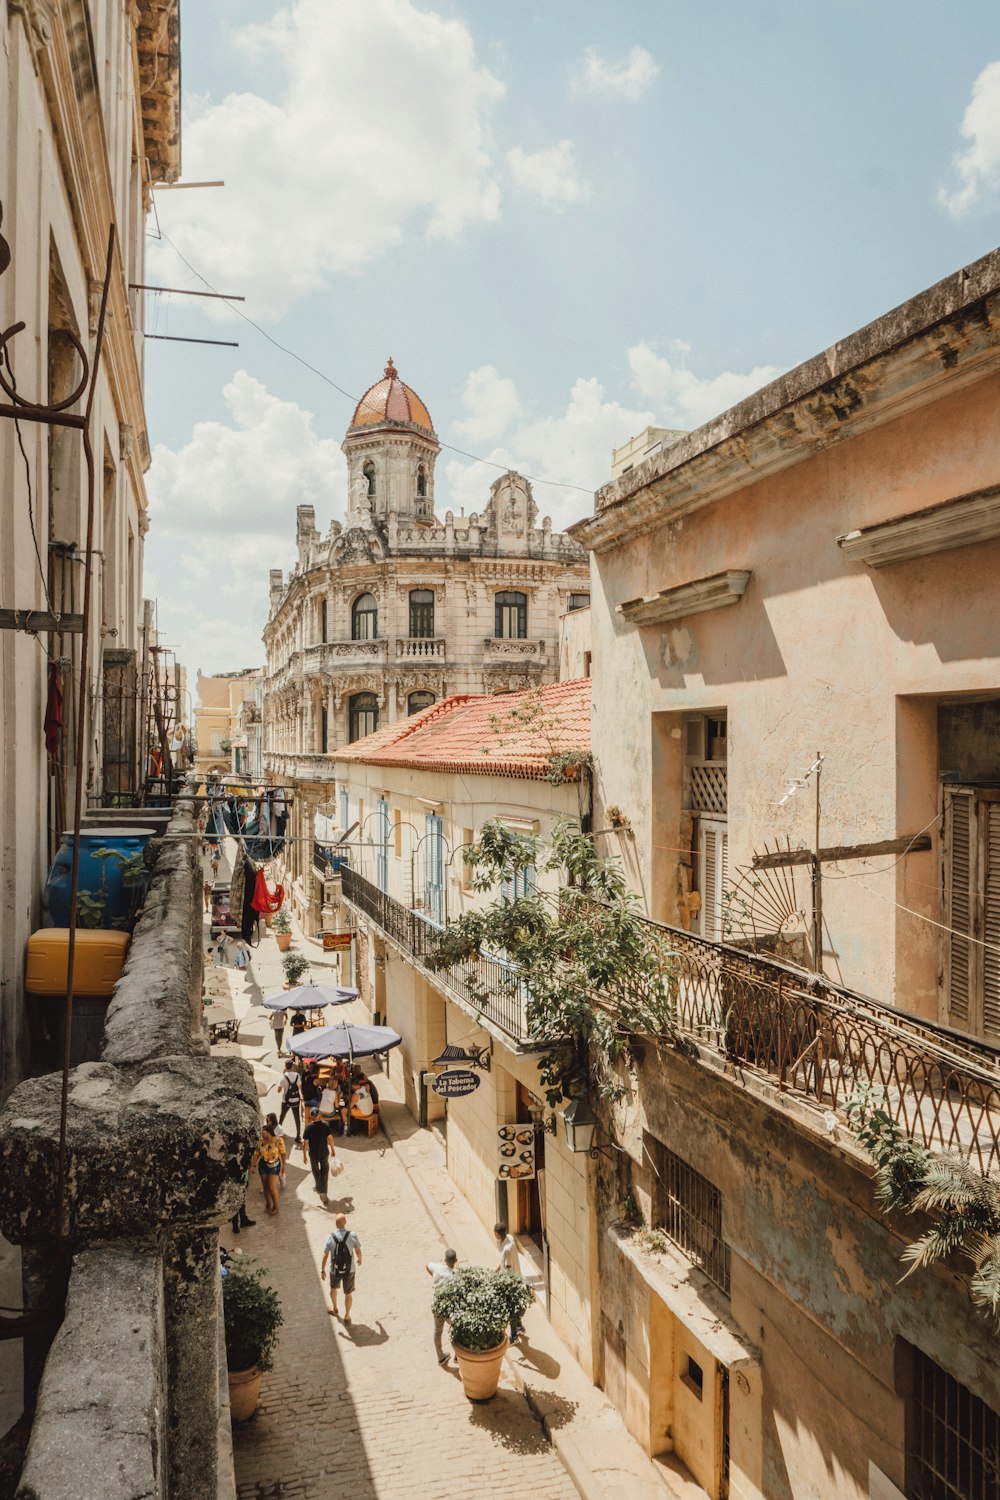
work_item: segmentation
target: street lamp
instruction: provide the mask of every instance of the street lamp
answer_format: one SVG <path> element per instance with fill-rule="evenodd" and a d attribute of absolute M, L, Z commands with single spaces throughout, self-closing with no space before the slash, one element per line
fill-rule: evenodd
<path fill-rule="evenodd" d="M 596 1158 L 599 1153 L 593 1142 L 598 1123 L 597 1118 L 585 1094 L 573 1099 L 562 1114 L 568 1149 L 573 1154 L 586 1154 Z"/>

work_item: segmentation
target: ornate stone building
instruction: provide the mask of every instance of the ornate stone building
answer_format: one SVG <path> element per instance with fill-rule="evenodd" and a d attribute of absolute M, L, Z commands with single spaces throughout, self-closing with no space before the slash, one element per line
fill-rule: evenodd
<path fill-rule="evenodd" d="M 390 360 L 383 376 L 360 400 L 343 443 L 349 473 L 347 518 L 320 534 L 312 505 L 297 508 L 298 561 L 287 580 L 280 569 L 271 571 L 270 614 L 264 633 L 266 664 L 264 731 L 266 774 L 291 788 L 295 802 L 287 878 L 296 907 L 319 920 L 319 882 L 314 878 L 312 841 L 317 809 L 334 817 L 335 797 L 332 751 L 450 694 L 503 692 L 557 680 L 560 616 L 589 602 L 589 572 L 583 549 L 539 516 L 528 480 L 511 470 L 493 484 L 482 512 L 439 519 L 434 512 L 434 468 L 440 448 L 426 405 L 400 378 Z"/>

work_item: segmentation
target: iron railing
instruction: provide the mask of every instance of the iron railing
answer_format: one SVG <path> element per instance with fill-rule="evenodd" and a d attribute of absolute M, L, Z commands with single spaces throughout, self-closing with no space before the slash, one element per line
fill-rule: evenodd
<path fill-rule="evenodd" d="M 804 1097 L 828 1111 L 839 1111 L 863 1087 L 880 1089 L 883 1107 L 914 1141 L 933 1150 L 963 1150 L 984 1174 L 1000 1167 L 1000 1055 L 994 1048 L 858 995 L 821 977 L 680 930 L 650 923 L 667 951 L 667 983 L 679 1032 L 725 1055 L 731 1062 L 775 1079 L 779 1088 Z"/>
<path fill-rule="evenodd" d="M 344 898 L 376 924 L 389 939 L 418 963 L 432 983 L 460 1002 L 465 1008 L 484 1018 L 519 1046 L 545 1045 L 529 1035 L 527 1018 L 528 986 L 515 967 L 497 955 L 486 953 L 445 969 L 428 969 L 427 960 L 438 948 L 444 927 L 421 913 L 409 908 L 350 868 L 346 866 L 342 871 Z"/>

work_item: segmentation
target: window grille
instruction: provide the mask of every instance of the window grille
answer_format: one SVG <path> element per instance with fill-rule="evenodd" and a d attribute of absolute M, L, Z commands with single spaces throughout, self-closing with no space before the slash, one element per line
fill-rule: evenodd
<path fill-rule="evenodd" d="M 912 1383 L 907 1426 L 907 1492 L 917 1500 L 995 1500 L 1000 1491 L 1000 1415 L 915 1347 L 912 1354 Z"/>
<path fill-rule="evenodd" d="M 654 1168 L 655 1182 L 653 1203 L 655 1224 L 728 1298 L 730 1294 L 730 1250 L 722 1238 L 722 1202 L 720 1190 L 654 1137 L 646 1136 L 647 1151 Z"/>
<path fill-rule="evenodd" d="M 689 767 L 690 780 L 689 785 L 690 810 L 693 811 L 726 816 L 728 808 L 727 766 L 717 764 L 694 764 Z"/>

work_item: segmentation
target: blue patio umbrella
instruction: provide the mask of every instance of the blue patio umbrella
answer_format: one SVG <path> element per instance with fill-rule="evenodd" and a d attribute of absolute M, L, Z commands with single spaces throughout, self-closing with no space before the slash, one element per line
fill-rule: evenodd
<path fill-rule="evenodd" d="M 354 1025 L 345 1022 L 334 1026 L 313 1029 L 291 1040 L 288 1048 L 299 1057 L 322 1059 L 334 1057 L 353 1059 L 385 1052 L 401 1044 L 402 1037 L 390 1027 Z"/>
<path fill-rule="evenodd" d="M 315 984 L 308 984 L 280 992 L 264 999 L 264 1006 L 271 1010 L 302 1010 L 319 1009 L 329 1005 L 343 1005 L 359 997 L 359 991 L 356 987 Z"/>

